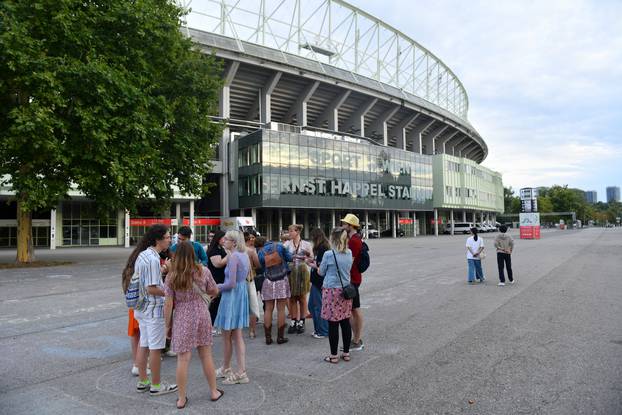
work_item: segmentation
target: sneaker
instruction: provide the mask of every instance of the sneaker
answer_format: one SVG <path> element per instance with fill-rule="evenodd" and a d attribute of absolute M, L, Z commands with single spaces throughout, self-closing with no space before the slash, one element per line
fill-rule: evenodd
<path fill-rule="evenodd" d="M 292 320 L 288 329 L 287 333 L 289 334 L 293 334 L 297 332 L 297 322 L 294 320 Z"/>
<path fill-rule="evenodd" d="M 312 335 L 313 338 L 318 339 L 325 339 L 327 336 L 320 335 L 314 332 Z"/>
<path fill-rule="evenodd" d="M 219 379 L 226 378 L 232 375 L 233 375 L 232 369 L 230 368 L 224 369 L 223 367 L 219 367 L 216 371 L 216 378 Z"/>
<path fill-rule="evenodd" d="M 137 383 L 136 390 L 138 393 L 142 393 L 148 391 L 150 388 L 150 382 L 148 379 L 144 381 L 140 381 L 140 379 Z"/>
<path fill-rule="evenodd" d="M 515 280 L 511 280 L 510 283 L 510 284 L 514 284 L 515 282 Z"/>
<path fill-rule="evenodd" d="M 131 370 L 131 374 L 134 376 L 139 376 L 139 370 L 137 366 L 133 365 L 132 369 Z M 147 369 L 147 375 L 150 375 L 151 373 L 149 366 Z"/>
<path fill-rule="evenodd" d="M 229 385 L 240 384 L 246 384 L 250 382 L 246 372 L 244 372 L 240 374 L 233 374 L 233 373 L 223 381 L 223 384 Z"/>
<path fill-rule="evenodd" d="M 505 283 L 504 282 L 500 282 L 499 281 L 498 286 L 505 286 Z"/>
<path fill-rule="evenodd" d="M 176 392 L 178 388 L 176 384 L 169 384 L 166 382 L 162 381 L 158 387 L 151 385 L 150 392 L 150 396 L 155 396 L 164 395 L 170 393 Z"/>
<path fill-rule="evenodd" d="M 177 355 L 178 354 L 170 350 L 167 351 L 163 354 L 168 357 L 176 357 Z"/>
<path fill-rule="evenodd" d="M 352 341 L 350 345 L 350 351 L 361 351 L 364 349 L 364 345 L 362 339 L 357 343 Z"/>
<path fill-rule="evenodd" d="M 296 325 L 296 333 L 299 334 L 303 334 L 305 331 L 305 321 L 300 319 Z"/>

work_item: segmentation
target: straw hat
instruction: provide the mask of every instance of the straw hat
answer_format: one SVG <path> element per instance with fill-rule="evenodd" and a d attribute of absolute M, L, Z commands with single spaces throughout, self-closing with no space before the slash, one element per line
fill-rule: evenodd
<path fill-rule="evenodd" d="M 345 218 L 341 219 L 341 222 L 349 224 L 357 228 L 361 227 L 360 226 L 358 217 L 355 215 L 350 213 L 346 215 Z"/>

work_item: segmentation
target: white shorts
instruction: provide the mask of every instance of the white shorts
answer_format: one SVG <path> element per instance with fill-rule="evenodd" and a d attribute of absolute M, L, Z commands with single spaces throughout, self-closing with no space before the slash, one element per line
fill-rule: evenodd
<path fill-rule="evenodd" d="M 135 317 L 139 323 L 140 333 L 140 340 L 139 345 L 143 348 L 148 348 L 152 350 L 164 349 L 166 341 L 165 325 L 165 321 L 163 317 L 148 317 L 139 312 L 135 312 Z"/>

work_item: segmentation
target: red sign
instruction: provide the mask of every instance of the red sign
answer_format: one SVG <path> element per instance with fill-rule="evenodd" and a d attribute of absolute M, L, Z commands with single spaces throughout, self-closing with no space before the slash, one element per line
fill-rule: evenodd
<path fill-rule="evenodd" d="M 194 218 L 194 225 L 197 226 L 219 226 L 221 222 L 220 218 Z M 190 224 L 189 218 L 184 218 L 183 221 L 183 225 L 187 226 L 191 225 Z"/>
<path fill-rule="evenodd" d="M 540 226 L 520 226 L 520 239 L 540 239 Z"/>
<path fill-rule="evenodd" d="M 436 222 L 436 224 L 437 222 L 440 226 L 443 222 L 442 218 L 439 217 Z M 430 224 L 433 225 L 435 224 L 435 221 L 432 217 L 430 220 Z"/>
<path fill-rule="evenodd" d="M 170 226 L 172 222 L 172 218 L 130 218 L 130 226 L 150 226 L 156 224 L 163 224 L 169 226 Z"/>
<path fill-rule="evenodd" d="M 414 222 L 414 220 L 410 218 L 399 218 L 399 224 L 405 225 L 408 224 L 413 224 Z"/>

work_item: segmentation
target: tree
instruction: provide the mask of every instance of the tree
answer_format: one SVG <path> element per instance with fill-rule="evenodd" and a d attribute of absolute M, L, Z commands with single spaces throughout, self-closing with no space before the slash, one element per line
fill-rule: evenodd
<path fill-rule="evenodd" d="M 514 196 L 514 191 L 511 187 L 507 187 L 509 188 L 504 187 L 504 210 L 506 214 L 512 214 L 519 213 L 521 208 L 520 198 L 518 196 Z"/>
<path fill-rule="evenodd" d="M 32 260 L 31 211 L 55 207 L 75 185 L 89 198 L 95 201 L 102 212 L 120 208 L 133 210 L 138 200 L 149 198 L 164 200 L 172 198 L 175 186 L 184 194 L 202 195 L 208 188 L 201 178 L 209 171 L 213 145 L 220 135 L 222 126 L 211 122 L 209 116 L 216 114 L 222 66 L 214 57 L 201 53 L 180 30 L 180 18 L 186 13 L 171 1 L 163 0 L 126 1 L 122 0 L 4 0 L 0 7 L 0 184 L 9 184 L 15 192 L 18 209 L 18 261 L 24 262 Z"/>

